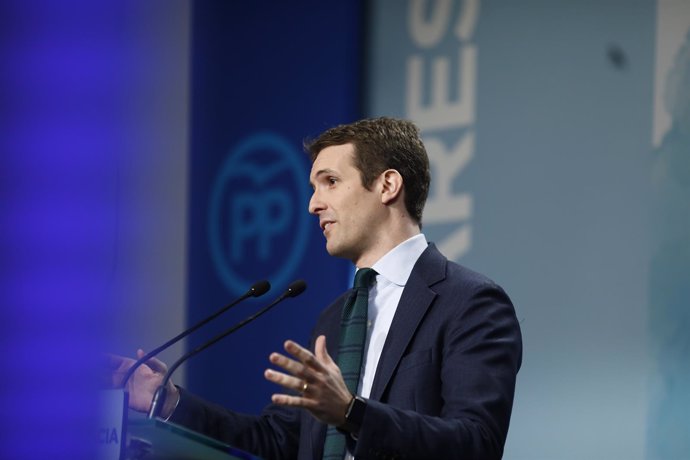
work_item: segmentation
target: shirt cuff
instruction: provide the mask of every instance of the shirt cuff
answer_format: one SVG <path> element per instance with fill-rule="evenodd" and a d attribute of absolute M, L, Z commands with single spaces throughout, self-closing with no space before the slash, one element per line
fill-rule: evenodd
<path fill-rule="evenodd" d="M 171 418 L 178 406 L 181 398 L 181 394 L 178 390 L 177 397 L 177 399 L 173 408 L 169 415 L 164 419 L 167 422 Z"/>

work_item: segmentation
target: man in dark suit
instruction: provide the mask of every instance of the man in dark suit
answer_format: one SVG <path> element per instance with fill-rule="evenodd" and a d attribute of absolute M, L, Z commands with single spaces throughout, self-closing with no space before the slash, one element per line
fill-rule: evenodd
<path fill-rule="evenodd" d="M 269 360 L 277 369 L 267 369 L 264 377 L 288 390 L 272 396 L 272 404 L 259 416 L 240 414 L 209 404 L 171 384 L 163 415 L 173 421 L 227 442 L 268 459 L 289 458 L 309 459 L 344 458 L 500 459 L 507 434 L 522 349 L 520 331 L 510 299 L 500 287 L 487 278 L 446 259 L 421 233 L 422 212 L 430 186 L 429 160 L 416 127 L 408 121 L 379 117 L 329 129 L 308 146 L 313 162 L 310 178 L 314 190 L 308 210 L 319 218 L 329 254 L 351 260 L 359 270 L 372 268 L 373 286 L 365 287 L 366 335 L 358 357 L 354 388 L 348 381 L 353 374 L 341 371 L 340 355 L 351 353 L 352 345 L 343 343 L 347 292 L 321 313 L 308 349 L 288 339 L 284 353 L 273 353 Z M 159 382 L 165 365 L 155 360 L 137 372 L 129 385 L 131 406 L 145 411 Z M 346 452 L 334 448 L 339 436 L 347 446 Z M 119 374 L 131 365 L 131 360 L 122 359 Z"/>

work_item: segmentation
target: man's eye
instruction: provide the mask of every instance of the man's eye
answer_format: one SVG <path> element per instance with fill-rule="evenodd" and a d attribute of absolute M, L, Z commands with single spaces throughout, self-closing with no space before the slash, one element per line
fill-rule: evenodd
<path fill-rule="evenodd" d="M 334 185 L 337 181 L 335 178 L 331 177 L 329 179 L 328 177 L 328 182 L 330 185 Z"/>

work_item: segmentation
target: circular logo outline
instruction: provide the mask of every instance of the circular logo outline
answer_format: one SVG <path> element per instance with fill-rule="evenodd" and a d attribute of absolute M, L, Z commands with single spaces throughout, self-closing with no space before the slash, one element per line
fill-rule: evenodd
<path fill-rule="evenodd" d="M 238 294 L 244 293 L 255 280 L 246 280 L 227 262 L 221 241 L 221 225 L 220 208 L 222 204 L 226 187 L 235 172 L 236 166 L 253 152 L 259 149 L 273 150 L 282 153 L 287 165 L 287 169 L 292 171 L 294 177 L 297 181 L 297 197 L 300 203 L 307 203 L 309 198 L 306 186 L 308 179 L 304 166 L 294 148 L 289 142 L 279 135 L 272 132 L 258 132 L 249 136 L 236 147 L 225 159 L 223 165 L 214 182 L 209 203 L 208 233 L 211 255 L 217 273 L 224 284 L 229 290 Z M 302 260 L 306 248 L 308 233 L 309 215 L 298 213 L 297 228 L 294 240 L 290 241 L 291 249 L 283 262 L 277 264 L 278 270 L 270 274 L 272 278 L 271 283 L 280 286 L 287 285 L 289 278 Z"/>

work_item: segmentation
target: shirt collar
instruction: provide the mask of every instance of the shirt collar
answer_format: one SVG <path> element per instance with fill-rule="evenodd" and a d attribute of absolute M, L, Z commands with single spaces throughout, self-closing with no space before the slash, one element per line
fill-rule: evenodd
<path fill-rule="evenodd" d="M 428 244 L 424 234 L 420 233 L 412 237 L 401 243 L 387 253 L 381 258 L 371 267 L 381 276 L 393 283 L 399 286 L 405 286 L 412 270 L 417 260 L 426 249 Z"/>

